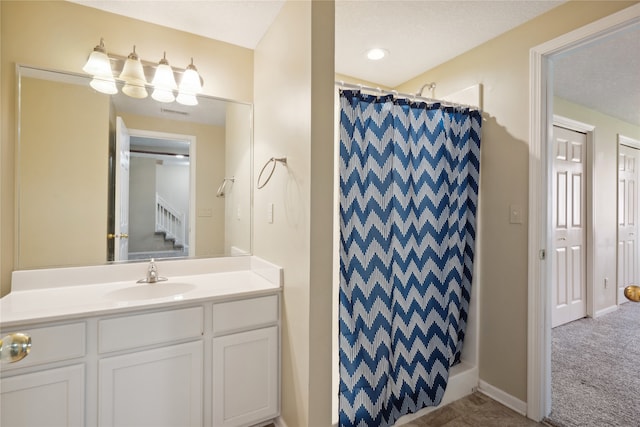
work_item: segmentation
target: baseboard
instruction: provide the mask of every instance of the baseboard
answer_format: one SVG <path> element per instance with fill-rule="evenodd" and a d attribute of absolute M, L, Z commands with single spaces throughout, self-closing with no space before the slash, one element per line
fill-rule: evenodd
<path fill-rule="evenodd" d="M 405 415 L 398 419 L 395 426 L 401 426 L 407 424 L 411 424 L 411 422 L 454 401 L 462 398 L 472 393 L 478 387 L 478 368 L 467 363 L 462 362 L 451 368 L 447 386 L 445 393 L 439 405 L 435 407 L 427 407 L 420 410 L 415 413 Z"/>
<path fill-rule="evenodd" d="M 521 400 L 520 400 L 498 388 L 480 379 L 478 392 L 479 391 L 496 401 L 521 414 L 526 417 L 527 409 L 527 403 Z"/>
<path fill-rule="evenodd" d="M 281 416 L 272 421 L 274 423 L 276 427 L 288 427 L 284 420 L 283 420 Z"/>
<path fill-rule="evenodd" d="M 608 314 L 617 310 L 618 308 L 617 304 L 609 307 L 596 311 L 594 318 L 597 318 L 604 315 Z"/>

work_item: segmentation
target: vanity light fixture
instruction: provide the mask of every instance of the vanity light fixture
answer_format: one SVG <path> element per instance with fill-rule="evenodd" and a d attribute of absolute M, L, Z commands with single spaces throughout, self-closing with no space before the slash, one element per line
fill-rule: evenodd
<path fill-rule="evenodd" d="M 91 87 L 100 92 L 108 94 L 113 94 L 117 93 L 117 90 L 111 67 L 110 60 L 106 52 L 103 39 L 101 37 L 99 45 L 95 46 L 86 63 L 83 67 L 83 71 L 94 76 L 90 83 Z"/>
<path fill-rule="evenodd" d="M 133 50 L 128 56 L 126 60 L 122 71 L 119 77 L 120 79 L 125 81 L 125 85 L 122 90 L 122 92 L 131 97 L 140 99 L 145 98 L 148 96 L 145 86 L 147 84 L 142 64 L 135 50 L 135 44 Z"/>
<path fill-rule="evenodd" d="M 102 37 L 100 43 L 91 53 L 86 63 L 82 69 L 93 77 L 89 85 L 97 91 L 107 94 L 116 94 L 118 90 L 111 65 L 113 61 L 117 69 L 122 68 L 118 78 L 125 82 L 121 92 L 133 98 L 146 98 L 148 94 L 146 87 L 148 83 L 145 74 L 145 66 L 149 75 L 154 74 L 151 85 L 153 89 L 152 98 L 157 101 L 165 103 L 176 101 L 181 104 L 191 106 L 198 105 L 197 95 L 202 92 L 203 81 L 192 61 L 185 70 L 179 69 L 174 70 L 168 63 L 165 52 L 157 65 L 147 62 L 143 63 L 136 52 L 136 45 L 133 46 L 133 50 L 126 58 L 115 55 L 109 56 L 106 51 Z M 181 76 L 178 88 L 174 72 Z M 175 94 L 176 90 L 178 94 L 176 98 Z"/>
<path fill-rule="evenodd" d="M 152 94 L 152 98 L 160 102 L 169 103 L 175 101 L 174 91 L 178 89 L 173 71 L 166 59 L 166 52 L 165 52 L 156 69 L 152 84 L 154 86 L 154 90 Z"/>
<path fill-rule="evenodd" d="M 202 84 L 200 76 L 197 71 L 197 69 L 193 63 L 193 58 L 191 58 L 191 62 L 187 67 L 182 76 L 179 88 L 179 93 L 176 99 L 178 103 L 185 105 L 197 105 L 197 100 L 196 95 L 202 91 Z"/>

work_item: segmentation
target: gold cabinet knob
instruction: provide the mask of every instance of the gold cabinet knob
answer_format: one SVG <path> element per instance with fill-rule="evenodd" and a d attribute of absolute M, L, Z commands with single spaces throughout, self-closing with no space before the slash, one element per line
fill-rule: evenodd
<path fill-rule="evenodd" d="M 6 336 L 0 340 L 0 360 L 3 362 L 13 363 L 21 360 L 28 355 L 31 349 L 31 337 L 28 335 L 20 333 L 14 333 Z"/>

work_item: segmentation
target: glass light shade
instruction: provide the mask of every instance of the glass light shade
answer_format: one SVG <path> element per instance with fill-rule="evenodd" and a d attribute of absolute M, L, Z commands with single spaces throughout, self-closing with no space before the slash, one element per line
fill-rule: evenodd
<path fill-rule="evenodd" d="M 130 97 L 140 99 L 145 98 L 149 95 L 145 87 L 133 84 L 126 83 L 122 89 L 123 93 Z"/>
<path fill-rule="evenodd" d="M 159 64 L 156 69 L 154 77 L 152 81 L 152 85 L 157 88 L 168 90 L 177 90 L 178 88 L 175 79 L 174 74 L 172 69 L 165 60 L 161 60 Z"/>
<path fill-rule="evenodd" d="M 103 93 L 111 95 L 118 93 L 117 88 L 113 77 L 104 77 L 106 78 L 99 77 L 95 77 L 90 81 L 90 86 L 97 91 Z"/>
<path fill-rule="evenodd" d="M 170 103 L 174 101 L 175 97 L 172 91 L 163 89 L 157 87 L 153 90 L 152 94 L 152 98 L 157 101 L 166 103 Z"/>
<path fill-rule="evenodd" d="M 138 56 L 135 51 L 135 45 L 133 51 L 133 52 L 129 54 L 125 63 L 122 71 L 119 78 L 129 84 L 134 85 L 143 86 L 147 84 L 142 64 Z"/>
<path fill-rule="evenodd" d="M 188 94 L 183 92 L 179 92 L 178 96 L 176 97 L 176 101 L 181 104 L 183 105 L 192 106 L 198 105 L 197 97 L 193 94 Z"/>
<path fill-rule="evenodd" d="M 181 92 L 194 95 L 200 93 L 202 90 L 202 84 L 198 73 L 196 68 L 193 63 L 193 58 L 182 76 L 179 89 Z"/>
<path fill-rule="evenodd" d="M 94 50 L 90 55 L 86 63 L 82 69 L 88 74 L 95 76 L 105 77 L 109 76 L 113 76 L 109 58 L 106 53 Z"/>
<path fill-rule="evenodd" d="M 172 102 L 176 99 L 172 91 L 177 90 L 177 86 L 172 68 L 170 67 L 166 58 L 166 52 L 164 56 L 160 61 L 156 69 L 152 83 L 154 90 L 152 94 L 152 98 L 160 102 L 164 102 L 167 103 Z"/>

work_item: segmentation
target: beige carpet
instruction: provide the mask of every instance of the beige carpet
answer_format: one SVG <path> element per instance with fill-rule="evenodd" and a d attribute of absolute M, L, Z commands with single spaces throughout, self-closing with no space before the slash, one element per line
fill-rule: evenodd
<path fill-rule="evenodd" d="M 561 427 L 592 427 L 614 426 L 635 427 L 640 426 L 640 347 L 640 303 L 626 303 L 614 312 L 595 319 L 585 318 L 554 328 L 552 332 L 552 412 L 546 421 L 550 424 Z"/>

